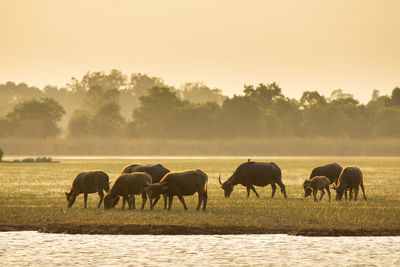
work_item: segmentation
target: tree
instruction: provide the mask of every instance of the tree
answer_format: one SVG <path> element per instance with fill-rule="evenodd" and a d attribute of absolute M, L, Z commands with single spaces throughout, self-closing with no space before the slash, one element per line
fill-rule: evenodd
<path fill-rule="evenodd" d="M 88 111 L 84 110 L 75 110 L 71 118 L 68 123 L 68 137 L 73 138 L 77 138 L 88 137 L 90 134 L 91 125 L 90 124 L 90 116 Z"/>
<path fill-rule="evenodd" d="M 176 117 L 180 107 L 183 107 L 184 102 L 177 97 L 176 94 L 166 87 L 154 87 L 149 90 L 148 95 L 139 97 L 141 105 L 133 111 L 133 117 L 139 134 L 143 136 L 171 136 L 174 131 L 173 127 L 175 123 Z"/>
<path fill-rule="evenodd" d="M 106 103 L 113 102 L 118 103 L 119 99 L 119 93 L 118 89 L 109 89 L 105 90 L 103 86 L 97 85 L 92 85 L 87 92 L 85 98 L 85 106 L 88 111 L 92 113 L 96 112 L 99 108 L 100 107 Z"/>
<path fill-rule="evenodd" d="M 195 83 L 186 83 L 182 85 L 179 92 L 181 96 L 182 99 L 196 104 L 210 102 L 215 102 L 221 105 L 226 98 L 227 97 L 222 95 L 222 91 L 219 89 L 211 89 L 203 83 L 202 82 L 199 82 Z"/>
<path fill-rule="evenodd" d="M 221 109 L 221 113 L 219 120 L 221 126 L 220 130 L 222 135 L 230 137 L 235 136 L 245 136 L 249 137 L 260 136 L 265 136 L 267 132 L 266 129 L 266 122 L 263 110 L 259 102 L 248 96 L 236 96 L 236 94 L 233 98 L 227 99 L 224 102 Z"/>
<path fill-rule="evenodd" d="M 7 114 L 7 117 L 10 121 L 11 127 L 15 136 L 38 138 L 45 138 L 58 135 L 60 131 L 58 124 L 65 112 L 64 108 L 56 101 L 50 98 L 43 98 L 40 100 L 29 100 L 18 104 L 14 107 L 13 111 Z"/>
<path fill-rule="evenodd" d="M 322 104 L 326 104 L 327 102 L 324 96 L 322 96 L 316 91 L 304 91 L 300 100 L 300 106 L 304 108 L 306 108 L 315 105 Z"/>
<path fill-rule="evenodd" d="M 36 87 L 31 87 L 24 83 L 14 84 L 16 83 L 10 81 L 4 84 L 0 84 L 0 115 L 5 115 L 12 110 L 13 107 L 18 103 L 30 99 L 43 97 L 43 93 Z"/>
<path fill-rule="evenodd" d="M 398 87 L 397 87 L 393 89 L 391 97 L 391 105 L 397 107 L 399 107 L 400 109 L 400 88 Z"/>
<path fill-rule="evenodd" d="M 277 99 L 282 98 L 283 96 L 281 92 L 281 89 L 277 83 L 274 82 L 269 84 L 265 85 L 261 83 L 254 89 L 254 85 L 246 85 L 244 86 L 244 90 L 245 96 L 248 96 L 259 102 L 263 105 L 264 108 L 267 108 L 277 101 Z"/>
<path fill-rule="evenodd" d="M 390 108 L 385 108 L 381 110 L 374 116 L 373 121 L 373 132 L 374 136 L 379 137 L 391 137 L 400 138 L 400 109 L 393 107 L 388 107 Z"/>
<path fill-rule="evenodd" d="M 343 99 L 349 98 L 353 98 L 355 97 L 351 94 L 348 94 L 343 92 L 342 89 L 337 89 L 333 91 L 332 90 L 329 100 L 331 101 Z"/>
<path fill-rule="evenodd" d="M 156 77 L 152 77 L 145 74 L 137 73 L 133 73 L 130 78 L 130 85 L 129 83 L 130 88 L 134 93 L 134 94 L 137 98 L 141 98 L 140 97 L 148 94 L 148 90 L 154 87 L 160 87 L 158 88 L 167 87 L 165 84 L 163 79 Z"/>
<path fill-rule="evenodd" d="M 125 120 L 120 113 L 120 109 L 119 105 L 115 102 L 111 101 L 112 102 L 105 103 L 100 107 L 99 107 L 97 111 L 94 115 L 91 120 L 91 131 L 92 135 L 100 137 L 120 137 L 124 128 L 125 124 Z"/>
<path fill-rule="evenodd" d="M 12 131 L 11 127 L 11 123 L 9 119 L 2 117 L 0 117 L 0 137 L 7 137 L 11 136 Z"/>

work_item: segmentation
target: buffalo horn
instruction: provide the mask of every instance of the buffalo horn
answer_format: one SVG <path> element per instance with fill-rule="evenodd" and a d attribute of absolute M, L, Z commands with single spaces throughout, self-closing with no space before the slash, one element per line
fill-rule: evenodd
<path fill-rule="evenodd" d="M 221 186 L 222 184 L 220 176 L 220 173 L 219 176 L 219 182 Z"/>

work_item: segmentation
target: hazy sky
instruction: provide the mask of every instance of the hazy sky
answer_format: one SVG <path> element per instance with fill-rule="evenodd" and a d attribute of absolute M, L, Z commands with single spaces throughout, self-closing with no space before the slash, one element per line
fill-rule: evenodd
<path fill-rule="evenodd" d="M 164 78 L 166 83 L 177 86 L 187 81 L 204 81 L 208 86 L 220 88 L 227 95 L 242 93 L 243 84 L 254 84 L 276 81 L 283 89 L 284 94 L 298 98 L 304 90 L 317 90 L 326 95 L 339 87 L 365 102 L 370 98 L 372 89 L 378 89 L 386 95 L 396 86 L 400 86 L 400 0 L 345 0 L 235 1 L 231 0 L 171 1 L 164 0 L 156 1 L 106 1 L 6 0 L 0 0 L 0 84 L 9 80 L 42 87 L 48 84 L 64 86 L 72 76 L 79 78 L 87 71 L 119 69 L 127 74 L 139 72 Z"/>

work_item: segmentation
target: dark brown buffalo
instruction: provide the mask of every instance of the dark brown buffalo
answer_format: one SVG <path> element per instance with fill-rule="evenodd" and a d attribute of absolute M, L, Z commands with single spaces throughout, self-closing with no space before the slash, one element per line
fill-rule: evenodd
<path fill-rule="evenodd" d="M 321 201 L 325 193 L 324 191 L 326 190 L 329 196 L 329 201 L 331 201 L 331 197 L 329 185 L 330 185 L 330 181 L 327 177 L 323 176 L 317 176 L 305 181 L 304 180 L 303 186 L 305 193 L 304 197 L 310 196 L 312 191 L 314 199 L 314 201 L 317 201 L 317 194 L 318 190 L 321 191 L 321 195 L 319 201 Z"/>
<path fill-rule="evenodd" d="M 271 184 L 272 190 L 272 197 L 274 196 L 276 189 L 276 183 L 280 186 L 282 192 L 285 198 L 287 198 L 285 187 L 281 180 L 281 170 L 275 163 L 253 162 L 249 161 L 240 165 L 229 179 L 222 184 L 221 180 L 219 176 L 219 182 L 221 186 L 224 191 L 225 197 L 229 197 L 232 192 L 235 185 L 240 184 L 247 188 L 247 197 L 249 197 L 250 189 L 256 194 L 258 199 L 259 195 L 253 186 L 261 186 L 263 187 Z"/>
<path fill-rule="evenodd" d="M 185 211 L 187 208 L 183 196 L 187 196 L 195 194 L 197 191 L 198 195 L 198 203 L 197 210 L 199 210 L 202 202 L 204 211 L 206 209 L 207 199 L 207 186 L 208 178 L 207 174 L 200 170 L 188 170 L 190 171 L 178 172 L 171 172 L 165 175 L 165 177 L 158 183 L 153 184 L 149 184 L 146 189 L 149 193 L 151 199 L 155 198 L 154 202 L 151 201 L 151 209 L 155 206 L 160 197 L 160 194 L 166 194 L 169 199 L 168 206 L 168 210 L 170 210 L 172 205 L 173 196 L 177 196 L 181 202 Z"/>
<path fill-rule="evenodd" d="M 130 209 L 135 209 L 135 199 L 134 195 L 142 194 L 142 204 L 141 209 L 143 209 L 147 200 L 147 195 L 144 189 L 147 185 L 152 183 L 152 177 L 148 173 L 142 172 L 136 172 L 128 174 L 122 174 L 114 181 L 110 190 L 106 195 L 104 199 L 104 208 L 109 209 L 115 206 L 118 202 L 120 195 L 123 199 L 122 210 L 124 208 L 127 201 Z"/>
<path fill-rule="evenodd" d="M 121 174 L 127 173 L 140 172 L 145 172 L 152 176 L 152 179 L 153 183 L 158 183 L 166 174 L 170 172 L 170 171 L 160 164 L 152 165 L 145 165 L 133 164 L 128 166 L 123 169 Z M 163 197 L 164 199 L 164 209 L 168 208 L 167 207 L 167 197 L 164 193 Z"/>
<path fill-rule="evenodd" d="M 327 177 L 330 181 L 330 184 L 334 183 L 335 185 L 337 182 L 339 177 L 341 172 L 342 172 L 342 167 L 336 163 L 331 163 L 333 164 L 329 164 L 322 166 L 314 168 L 311 173 L 309 179 L 310 179 L 317 176 L 323 176 Z"/>
<path fill-rule="evenodd" d="M 336 187 L 333 188 L 337 191 L 336 200 L 341 200 L 344 192 L 348 190 L 350 191 L 350 195 L 349 199 L 352 200 L 353 198 L 353 189 L 354 191 L 354 200 L 357 200 L 357 198 L 359 191 L 359 187 L 361 187 L 363 194 L 365 200 L 367 200 L 363 183 L 363 176 L 361 170 L 357 167 L 346 167 L 342 172 L 339 177 L 338 183 Z"/>
<path fill-rule="evenodd" d="M 82 172 L 76 175 L 71 188 L 70 192 L 65 192 L 68 203 L 68 208 L 72 207 L 75 201 L 76 197 L 80 194 L 84 193 L 84 207 L 87 208 L 87 198 L 89 193 L 98 193 L 100 198 L 98 206 L 99 208 L 103 200 L 104 196 L 103 190 L 107 192 L 110 190 L 109 183 L 109 178 L 107 174 L 102 171 L 91 171 L 89 172 Z"/>

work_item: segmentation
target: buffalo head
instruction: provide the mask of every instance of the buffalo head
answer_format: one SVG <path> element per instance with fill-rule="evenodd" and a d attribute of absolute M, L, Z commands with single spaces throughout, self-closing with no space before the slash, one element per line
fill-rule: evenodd
<path fill-rule="evenodd" d="M 109 194 L 107 194 L 104 198 L 104 209 L 109 209 L 113 208 L 118 204 L 120 197 L 118 196 L 112 196 Z"/>
<path fill-rule="evenodd" d="M 220 176 L 220 173 L 219 176 L 219 182 L 221 186 L 221 187 L 224 191 L 224 195 L 226 198 L 230 197 L 231 194 L 233 190 L 233 186 L 230 182 L 226 181 L 227 182 L 222 183 Z"/>
<path fill-rule="evenodd" d="M 312 191 L 311 184 L 309 180 L 305 180 L 302 186 L 303 186 L 303 188 L 305 192 L 304 198 L 305 197 L 311 196 Z"/>
<path fill-rule="evenodd" d="M 333 184 L 332 189 L 336 191 L 336 200 L 340 200 L 339 201 L 342 199 L 344 192 L 345 194 L 345 189 L 341 188 L 341 186 L 338 187 L 334 185 Z"/>
<path fill-rule="evenodd" d="M 167 189 L 168 191 L 168 186 L 166 182 L 166 181 L 159 183 L 151 184 L 147 182 L 147 184 L 144 188 L 144 191 L 147 193 L 150 200 L 150 201 L 155 198 L 157 199 L 160 198 L 160 195 L 166 193 Z"/>

